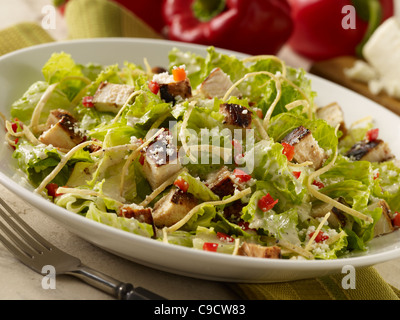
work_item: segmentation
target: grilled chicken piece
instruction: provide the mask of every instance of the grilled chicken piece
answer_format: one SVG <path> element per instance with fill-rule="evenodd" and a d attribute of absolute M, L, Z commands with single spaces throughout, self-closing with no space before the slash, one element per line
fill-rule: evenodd
<path fill-rule="evenodd" d="M 346 154 L 346 156 L 353 160 L 357 161 L 360 160 L 374 162 L 381 162 L 390 160 L 394 158 L 394 156 L 391 151 L 388 145 L 383 140 L 377 139 L 376 140 L 370 141 L 364 140 L 355 144 Z"/>
<path fill-rule="evenodd" d="M 232 127 L 233 129 L 239 127 L 244 129 L 248 129 L 251 125 L 252 119 L 251 111 L 244 107 L 240 105 L 236 104 L 221 104 L 219 112 L 225 116 L 224 123 L 225 124 Z"/>
<path fill-rule="evenodd" d="M 101 112 L 108 112 L 117 113 L 127 101 L 128 99 L 134 91 L 134 87 L 129 85 L 121 84 L 115 84 L 106 82 L 102 82 L 99 86 L 93 98 L 93 102 L 95 109 Z"/>
<path fill-rule="evenodd" d="M 83 142 L 84 138 L 78 130 L 77 131 L 76 120 L 72 114 L 64 110 L 59 109 L 51 111 L 46 124 L 48 129 L 42 133 L 43 134 L 39 137 L 39 141 L 47 145 L 53 145 L 54 147 L 69 150 L 71 149 L 80 143 Z"/>
<path fill-rule="evenodd" d="M 215 172 L 210 174 L 204 184 L 212 191 L 221 198 L 225 196 L 234 195 L 235 189 L 239 187 L 235 182 L 228 168 L 224 166 L 219 170 Z"/>
<path fill-rule="evenodd" d="M 153 225 L 152 209 L 150 208 L 146 208 L 133 204 L 131 205 L 126 205 L 122 206 L 119 210 L 119 215 L 126 218 L 130 219 L 132 218 L 137 220 L 140 222 L 149 224 Z"/>
<path fill-rule="evenodd" d="M 165 83 L 160 83 L 160 97 L 166 102 L 171 102 L 175 103 L 175 102 L 180 100 L 181 99 L 186 99 L 191 97 L 192 95 L 192 91 L 189 79 L 185 79 L 185 80 L 175 82 Z"/>
<path fill-rule="evenodd" d="M 144 161 L 142 166 L 144 174 L 149 182 L 153 190 L 160 186 L 165 180 L 177 172 L 182 168 L 178 158 L 178 152 L 177 148 L 173 143 L 173 138 L 168 131 L 164 131 L 146 148 L 144 149 L 145 153 Z"/>
<path fill-rule="evenodd" d="M 163 197 L 154 205 L 153 212 L 153 218 L 155 225 L 159 228 L 168 227 L 173 225 L 185 217 L 186 214 L 198 204 L 198 200 L 191 194 L 183 191 L 177 188 L 173 187 L 169 193 Z"/>
<path fill-rule="evenodd" d="M 299 163 L 309 161 L 313 162 L 313 168 L 316 170 L 320 168 L 323 164 L 327 157 L 325 151 L 320 147 L 317 142 L 312 135 L 310 130 L 307 129 L 302 126 L 300 126 L 289 133 L 282 141 L 290 145 L 294 146 L 294 155 L 293 159 Z"/>
<path fill-rule="evenodd" d="M 200 93 L 207 98 L 212 98 L 216 97 L 219 98 L 223 98 L 227 92 L 232 86 L 233 84 L 229 76 L 225 73 L 219 68 L 214 68 L 211 72 L 203 82 L 200 86 Z M 241 97 L 241 92 L 235 87 L 231 92 L 230 96 L 234 96 Z"/>
<path fill-rule="evenodd" d="M 346 225 L 347 221 L 346 216 L 342 213 L 344 212 L 340 210 L 330 204 L 326 203 L 321 203 L 323 204 L 318 205 L 311 210 L 311 215 L 315 218 L 324 217 L 329 211 L 330 215 L 327 221 L 328 221 L 329 225 L 334 228 L 342 228 Z M 342 203 L 343 204 L 345 204 L 343 200 L 339 199 L 338 201 Z"/>
<path fill-rule="evenodd" d="M 276 259 L 280 259 L 281 257 L 281 251 L 280 247 L 276 246 L 263 246 L 255 244 L 244 242 L 240 247 L 238 251 L 238 255 L 244 256 L 255 257 L 263 258 Z"/>
<path fill-rule="evenodd" d="M 317 109 L 317 117 L 326 121 L 330 125 L 335 128 L 339 125 L 339 130 L 343 133 L 342 137 L 346 136 L 347 130 L 344 119 L 344 114 L 340 105 L 336 103 L 332 103 L 324 107 Z"/>
<path fill-rule="evenodd" d="M 373 210 L 378 207 L 382 208 L 382 213 L 381 217 L 376 223 L 374 227 L 374 237 L 375 237 L 389 233 L 393 232 L 394 231 L 394 227 L 392 223 L 392 219 L 390 210 L 389 206 L 385 200 L 380 200 L 368 206 L 367 210 Z"/>

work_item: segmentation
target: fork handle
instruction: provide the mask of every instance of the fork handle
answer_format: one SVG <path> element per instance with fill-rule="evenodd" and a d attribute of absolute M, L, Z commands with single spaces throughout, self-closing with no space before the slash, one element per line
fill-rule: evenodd
<path fill-rule="evenodd" d="M 100 290 L 120 300 L 165 300 L 165 298 L 158 295 L 146 289 L 139 287 L 134 288 L 133 284 L 122 282 L 96 270 L 82 264 L 80 267 L 73 271 L 69 271 L 68 274 L 78 278 L 83 281 Z"/>

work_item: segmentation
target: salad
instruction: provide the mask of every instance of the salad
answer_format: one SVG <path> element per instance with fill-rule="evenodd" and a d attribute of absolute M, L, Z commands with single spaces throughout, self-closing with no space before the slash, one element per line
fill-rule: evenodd
<path fill-rule="evenodd" d="M 290 67 L 276 56 L 255 56 L 242 59 L 219 52 L 210 46 L 205 57 L 173 48 L 169 53 L 169 66 L 153 66 L 144 56 L 143 67 L 128 61 L 121 65 L 78 64 L 69 53 L 55 52 L 42 68 L 43 78 L 32 84 L 21 97 L 11 105 L 10 120 L 3 116 L 6 130 L 5 140 L 14 150 L 13 157 L 37 193 L 61 207 L 92 220 L 157 241 L 225 254 L 274 259 L 336 259 L 355 251 L 366 251 L 371 239 L 394 231 L 400 224 L 400 166 L 370 118 L 362 118 L 356 123 L 346 125 L 341 107 L 335 102 L 325 106 L 317 106 L 315 102 L 316 93 L 304 70 Z"/>

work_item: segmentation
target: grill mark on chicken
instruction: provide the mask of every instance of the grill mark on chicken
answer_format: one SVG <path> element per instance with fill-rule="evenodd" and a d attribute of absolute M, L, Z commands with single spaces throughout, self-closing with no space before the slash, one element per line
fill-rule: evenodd
<path fill-rule="evenodd" d="M 366 160 L 372 162 L 381 162 L 393 159 L 394 157 L 386 143 L 382 139 L 377 139 L 372 141 L 364 140 L 357 143 L 346 153 L 346 156 L 353 160 L 357 161 L 362 160 Z"/>
<path fill-rule="evenodd" d="M 178 96 L 182 98 L 182 99 L 186 99 L 192 97 L 192 91 L 190 83 L 191 82 L 187 79 L 184 80 L 165 84 L 160 84 L 160 96 L 164 101 L 168 103 L 170 102 L 175 103 Z"/>
<path fill-rule="evenodd" d="M 240 105 L 236 104 L 221 104 L 220 107 L 220 113 L 222 113 L 225 117 L 224 122 L 222 123 L 229 125 L 242 127 L 240 128 L 249 128 L 251 124 L 252 120 L 251 111 L 246 108 Z"/>

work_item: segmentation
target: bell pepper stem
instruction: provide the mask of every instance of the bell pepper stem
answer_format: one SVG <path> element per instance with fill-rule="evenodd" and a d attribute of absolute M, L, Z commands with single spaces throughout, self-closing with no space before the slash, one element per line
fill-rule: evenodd
<path fill-rule="evenodd" d="M 213 18 L 219 14 L 225 9 L 226 1 L 224 0 L 196 0 L 193 2 L 192 9 L 194 14 L 197 19 L 204 22 L 210 21 Z"/>

